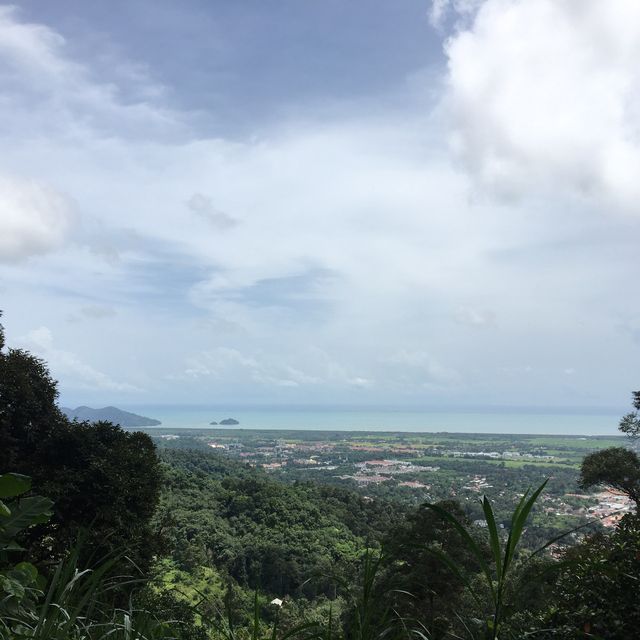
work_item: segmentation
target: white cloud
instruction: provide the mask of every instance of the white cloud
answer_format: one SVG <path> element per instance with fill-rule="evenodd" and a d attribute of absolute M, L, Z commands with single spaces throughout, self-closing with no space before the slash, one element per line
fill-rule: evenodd
<path fill-rule="evenodd" d="M 452 368 L 442 365 L 437 359 L 427 352 L 420 350 L 408 350 L 404 349 L 395 353 L 386 360 L 390 363 L 401 366 L 409 376 L 415 376 L 419 382 L 423 384 L 436 385 L 446 385 L 454 383 L 459 380 L 460 374 Z"/>
<path fill-rule="evenodd" d="M 112 392 L 141 392 L 138 388 L 128 383 L 116 381 L 106 374 L 83 362 L 77 355 L 72 352 L 60 349 L 55 346 L 52 332 L 49 328 L 42 326 L 31 331 L 19 340 L 22 345 L 40 357 L 47 361 L 49 367 L 55 377 L 62 376 L 65 380 L 67 388 L 71 388 Z"/>
<path fill-rule="evenodd" d="M 112 66 L 129 71 L 130 81 L 140 99 L 128 99 L 121 86 L 103 77 L 97 78 L 88 64 L 72 59 L 69 54 L 66 40 L 62 35 L 45 25 L 23 21 L 17 7 L 0 6 L 0 79 L 3 89 L 3 99 L 0 103 L 0 115 L 5 123 L 8 117 L 25 137 L 37 137 L 44 132 L 64 136 L 69 144 L 77 144 L 89 131 L 108 139 L 116 134 L 139 138 L 151 135 L 158 137 L 170 137 L 186 130 L 184 123 L 178 122 L 174 113 L 160 105 L 147 103 L 146 97 L 161 94 L 163 90 L 138 68 L 114 61 Z"/>
<path fill-rule="evenodd" d="M 452 14 L 460 18 L 467 18 L 473 15 L 480 5 L 482 4 L 483 0 L 432 0 L 429 15 L 429 19 L 432 26 L 439 28 L 443 27 L 445 21 L 448 16 Z"/>
<path fill-rule="evenodd" d="M 457 30 L 446 43 L 449 91 L 446 101 L 455 129 L 454 147 L 481 187 L 503 197 L 571 194 L 589 203 L 640 215 L 640 52 L 640 4 L 635 0 L 619 0 L 611 4 L 600 0 L 486 0 L 480 4 L 470 25 Z M 435 3 L 437 14 L 443 3 Z"/>
<path fill-rule="evenodd" d="M 240 382 L 248 379 L 261 385 L 287 387 L 296 387 L 302 384 L 317 384 L 319 380 L 287 364 L 274 361 L 270 358 L 247 356 L 238 350 L 232 348 L 221 347 L 203 352 L 189 359 L 187 368 L 183 374 L 188 378 L 199 379 L 205 377 L 210 377 L 221 380 Z"/>
<path fill-rule="evenodd" d="M 188 208 L 195 213 L 202 217 L 214 227 L 223 231 L 232 228 L 238 224 L 238 221 L 224 212 L 215 208 L 211 199 L 199 193 L 194 193 L 187 203 Z"/>
<path fill-rule="evenodd" d="M 494 326 L 496 322 L 495 314 L 491 311 L 465 307 L 460 307 L 456 314 L 456 320 L 460 323 L 478 327 Z"/>
<path fill-rule="evenodd" d="M 44 253 L 60 246 L 69 232 L 74 215 L 69 200 L 52 188 L 36 181 L 0 175 L 0 263 L 24 259 L 34 255 Z"/>
<path fill-rule="evenodd" d="M 116 310 L 111 307 L 102 305 L 87 305 L 80 310 L 83 315 L 89 318 L 100 319 L 111 318 L 117 315 Z"/>
<path fill-rule="evenodd" d="M 64 62 L 60 57 L 59 53 L 66 42 L 61 35 L 41 24 L 32 24 L 20 22 L 17 16 L 17 8 L 3 5 L 0 9 L 0 53 L 9 65 L 14 65 L 24 70 L 29 69 L 51 77 L 69 74 L 71 69 L 79 69 L 79 65 Z"/>
<path fill-rule="evenodd" d="M 260 385 L 280 387 L 325 386 L 343 386 L 365 388 L 371 387 L 374 383 L 372 379 L 358 375 L 353 375 L 349 370 L 339 363 L 330 359 L 326 354 L 316 349 L 312 349 L 301 359 L 306 360 L 306 370 L 291 363 L 298 359 L 287 354 L 277 355 L 272 352 L 260 352 L 250 356 L 236 348 L 218 347 L 198 354 L 189 358 L 184 373 L 180 377 L 197 380 L 208 378 L 226 382 L 233 381 L 237 383 L 250 380 Z"/>

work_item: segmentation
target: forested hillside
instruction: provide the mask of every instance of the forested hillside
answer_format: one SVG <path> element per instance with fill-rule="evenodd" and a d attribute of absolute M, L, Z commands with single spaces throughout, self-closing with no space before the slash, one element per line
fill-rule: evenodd
<path fill-rule="evenodd" d="M 21 350 L 6 349 L 0 332 L 0 638 L 150 639 L 331 638 L 361 640 L 387 637 L 452 638 L 520 638 L 531 632 L 541 638 L 633 638 L 640 626 L 637 594 L 640 582 L 640 526 L 637 513 L 627 514 L 613 531 L 573 538 L 568 552 L 550 544 L 533 553 L 539 542 L 527 529 L 545 488 L 541 486 L 511 500 L 511 517 L 498 520 L 487 498 L 479 506 L 484 526 L 471 525 L 468 508 L 453 501 L 416 505 L 365 496 L 344 487 L 297 481 L 284 482 L 244 463 L 209 451 L 166 449 L 158 453 L 149 437 L 108 423 L 71 422 L 56 408 L 57 390 L 44 362 Z M 581 467 L 582 488 L 603 484 L 634 499 L 640 494 L 640 462 L 631 448 L 618 447 L 589 454 Z M 638 434 L 638 417 L 635 411 L 622 421 L 631 438 Z"/>
<path fill-rule="evenodd" d="M 165 482 L 156 518 L 159 525 L 171 522 L 164 530 L 176 564 L 182 570 L 191 571 L 200 566 L 212 566 L 228 575 L 244 587 L 265 590 L 274 594 L 297 594 L 309 597 L 332 594 L 335 589 L 330 577 L 338 566 L 342 575 L 354 576 L 359 557 L 368 544 L 378 545 L 402 516 L 400 508 L 386 503 L 365 501 L 355 493 L 336 488 L 307 484 L 288 485 L 271 479 L 264 473 L 227 460 L 215 454 L 180 451 L 163 451 Z"/>

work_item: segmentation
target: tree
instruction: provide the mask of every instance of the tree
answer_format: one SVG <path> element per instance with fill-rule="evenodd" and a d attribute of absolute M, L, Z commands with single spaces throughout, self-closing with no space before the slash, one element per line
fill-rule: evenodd
<path fill-rule="evenodd" d="M 459 563 L 470 571 L 475 571 L 477 566 L 472 555 L 466 547 L 460 534 L 452 523 L 438 514 L 426 503 L 416 509 L 393 531 L 385 546 L 388 558 L 392 562 L 387 579 L 396 583 L 398 587 L 412 594 L 411 599 L 405 599 L 397 605 L 406 609 L 402 613 L 422 620 L 433 638 L 445 637 L 450 627 L 447 621 L 455 619 L 455 613 L 460 604 L 460 600 L 464 586 L 453 578 L 449 569 L 434 552 L 455 555 Z M 458 502 L 449 500 L 436 503 L 438 507 L 453 515 L 457 521 L 468 527 L 470 523 Z"/>
<path fill-rule="evenodd" d="M 28 463 L 29 459 L 42 444 L 42 440 L 48 432 L 54 432 L 64 421 L 64 417 L 58 409 L 55 403 L 57 396 L 56 382 L 51 378 L 44 362 L 23 350 L 13 349 L 4 352 L 4 332 L 0 324 L 0 467 L 5 470 L 16 471 Z"/>
<path fill-rule="evenodd" d="M 633 403 L 632 401 L 635 411 L 633 411 L 623 417 L 619 425 L 619 430 L 634 439 L 640 438 L 640 391 L 636 391 L 632 393 Z"/>
<path fill-rule="evenodd" d="M 637 454 L 629 449 L 621 447 L 612 447 L 587 455 L 582 462 L 579 485 L 584 489 L 599 485 L 603 485 L 626 494 L 636 504 L 636 512 L 640 514 L 640 460 Z M 640 391 L 634 391 L 632 395 L 635 410 L 622 418 L 618 429 L 632 439 L 640 438 Z"/>
<path fill-rule="evenodd" d="M 140 568 L 145 569 L 151 560 L 157 546 L 150 523 L 158 501 L 161 476 L 154 445 L 148 435 L 138 432 L 130 433 L 108 422 L 82 423 L 65 421 L 45 442 L 34 458 L 39 470 L 45 470 L 46 476 L 32 467 L 29 470 L 41 491 L 52 498 L 56 504 L 52 521 L 56 550 L 60 552 L 71 545 L 80 530 L 85 530 L 86 544 L 95 556 L 115 550 L 125 550 Z M 46 548 L 41 554 L 46 557 Z"/>
<path fill-rule="evenodd" d="M 586 456 L 581 464 L 580 486 L 585 489 L 599 485 L 603 485 L 622 492 L 635 502 L 637 511 L 640 511 L 640 460 L 635 452 L 622 447 L 612 447 L 595 452 Z"/>
<path fill-rule="evenodd" d="M 538 621 L 538 628 L 554 628 L 554 633 L 534 635 L 543 638 L 600 638 L 604 640 L 637 637 L 640 626 L 640 608 L 638 604 L 638 595 L 640 588 L 640 518 L 633 514 L 627 514 L 611 535 L 599 534 L 591 537 L 568 551 L 559 566 L 560 572 L 556 579 L 552 602 L 543 618 Z"/>
<path fill-rule="evenodd" d="M 152 440 L 146 434 L 128 432 L 110 423 L 70 422 L 56 407 L 58 391 L 44 361 L 23 350 L 4 348 L 4 334 L 0 325 L 0 472 L 20 473 L 32 477 L 34 490 L 53 499 L 55 504 L 52 520 L 32 533 L 28 541 L 34 555 L 51 562 L 61 556 L 82 530 L 86 529 L 86 548 L 97 556 L 115 550 L 126 550 L 135 562 L 144 569 L 154 553 L 155 538 L 152 534 L 150 522 L 159 497 L 161 477 L 160 466 Z"/>

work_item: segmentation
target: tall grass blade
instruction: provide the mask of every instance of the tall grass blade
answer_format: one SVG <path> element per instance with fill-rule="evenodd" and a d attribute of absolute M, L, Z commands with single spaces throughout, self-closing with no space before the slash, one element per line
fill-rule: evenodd
<path fill-rule="evenodd" d="M 482 505 L 489 532 L 490 544 L 493 557 L 496 567 L 497 576 L 502 576 L 502 554 L 498 531 L 494 514 L 491 504 L 486 495 L 483 496 Z"/>
<path fill-rule="evenodd" d="M 536 501 L 548 482 L 548 478 L 528 497 L 526 493 L 513 516 L 512 523 L 505 551 L 503 571 L 503 580 L 515 555 L 515 551 L 521 537 L 527 519 Z"/>
<path fill-rule="evenodd" d="M 490 589 L 493 601 L 495 602 L 496 596 L 494 582 L 491 569 L 485 558 L 483 553 L 480 547 L 476 541 L 462 524 L 450 513 L 445 509 L 435 504 L 428 504 L 427 507 L 438 514 L 453 525 L 456 530 L 461 536 L 465 544 L 479 565 L 486 579 L 488 585 Z"/>

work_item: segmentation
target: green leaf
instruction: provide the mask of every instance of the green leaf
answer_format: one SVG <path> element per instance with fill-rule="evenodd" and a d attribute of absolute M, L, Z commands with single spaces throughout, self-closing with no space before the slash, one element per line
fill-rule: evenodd
<path fill-rule="evenodd" d="M 35 582 L 38 576 L 38 571 L 36 567 L 32 564 L 28 562 L 19 562 L 15 567 L 15 569 L 27 575 L 31 582 Z"/>
<path fill-rule="evenodd" d="M 0 475 L 0 498 L 10 498 L 18 496 L 28 491 L 31 487 L 31 479 L 27 476 L 21 474 L 11 473 Z"/>
<path fill-rule="evenodd" d="M 11 538 L 21 531 L 32 525 L 47 522 L 51 516 L 51 509 L 54 503 L 47 498 L 40 496 L 35 496 L 22 499 L 13 509 L 11 515 L 0 521 L 0 537 Z"/>
<path fill-rule="evenodd" d="M 25 594 L 25 588 L 18 579 L 10 576 L 0 576 L 0 590 L 4 593 L 19 600 L 23 598 Z"/>
<path fill-rule="evenodd" d="M 508 569 L 510 564 L 515 554 L 515 550 L 521 537 L 524 526 L 531 510 L 540 494 L 544 489 L 548 481 L 547 478 L 529 498 L 528 491 L 523 497 L 515 511 L 512 518 L 511 528 L 506 546 L 504 562 L 504 574 Z"/>
<path fill-rule="evenodd" d="M 7 517 L 11 515 L 11 511 L 10 510 L 2 500 L 0 500 L 0 516 L 3 517 Z"/>
<path fill-rule="evenodd" d="M 0 549 L 4 551 L 24 551 L 23 547 L 13 540 L 2 540 L 0 537 Z"/>
<path fill-rule="evenodd" d="M 491 548 L 498 576 L 502 576 L 502 562 L 500 542 L 494 514 L 490 503 L 486 495 L 483 496 L 482 505 L 489 531 Z"/>

